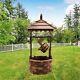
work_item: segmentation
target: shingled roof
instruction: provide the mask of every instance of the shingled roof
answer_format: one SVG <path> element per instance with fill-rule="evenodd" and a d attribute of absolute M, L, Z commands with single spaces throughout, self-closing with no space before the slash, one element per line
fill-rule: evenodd
<path fill-rule="evenodd" d="M 29 26 L 28 30 L 31 31 L 29 30 L 33 31 L 40 30 L 53 31 L 53 29 L 56 28 L 51 25 L 52 24 L 47 23 L 44 19 L 43 21 L 42 13 L 40 16 L 40 20 L 36 21 Z"/>

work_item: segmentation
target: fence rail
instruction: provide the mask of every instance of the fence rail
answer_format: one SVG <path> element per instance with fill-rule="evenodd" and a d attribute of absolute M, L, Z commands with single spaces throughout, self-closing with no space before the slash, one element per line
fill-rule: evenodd
<path fill-rule="evenodd" d="M 5 45 L 0 45 L 0 52 L 15 51 L 16 50 L 26 49 L 29 49 L 30 48 L 30 44 L 26 43 L 28 44 L 17 44 Z M 68 46 L 72 44 L 69 43 L 52 43 L 52 46 Z M 41 46 L 37 43 L 33 43 L 32 46 L 32 48 L 38 48 L 36 47 Z"/>

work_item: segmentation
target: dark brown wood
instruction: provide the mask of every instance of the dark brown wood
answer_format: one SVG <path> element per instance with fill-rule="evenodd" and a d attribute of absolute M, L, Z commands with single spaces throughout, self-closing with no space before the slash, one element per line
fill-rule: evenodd
<path fill-rule="evenodd" d="M 51 36 L 49 39 L 50 44 L 49 51 L 49 58 L 52 58 L 51 53 Z"/>
<path fill-rule="evenodd" d="M 40 16 L 40 20 L 44 19 L 43 18 L 42 13 Z"/>
<path fill-rule="evenodd" d="M 47 74 L 47 73 L 51 72 L 51 62 L 52 62 L 52 59 L 50 59 L 48 57 L 38 56 L 38 58 L 37 57 L 34 57 L 34 58 L 30 59 L 30 72 L 34 74 Z M 41 60 L 41 57 L 42 57 L 42 60 Z M 39 59 L 40 58 L 40 59 Z"/>
<path fill-rule="evenodd" d="M 28 31 L 54 31 L 51 29 L 28 29 Z"/>
<path fill-rule="evenodd" d="M 32 58 L 32 32 L 30 32 L 30 58 Z"/>
<path fill-rule="evenodd" d="M 32 38 L 50 38 L 52 36 L 32 36 Z"/>

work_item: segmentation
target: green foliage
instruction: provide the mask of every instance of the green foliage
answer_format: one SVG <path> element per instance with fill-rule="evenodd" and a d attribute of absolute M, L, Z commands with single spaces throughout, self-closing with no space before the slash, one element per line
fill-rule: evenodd
<path fill-rule="evenodd" d="M 28 17 L 27 13 L 20 3 L 18 3 L 16 7 L 16 17 L 21 18 L 28 19 Z"/>
<path fill-rule="evenodd" d="M 7 15 L 8 15 L 7 11 L 4 10 L 4 6 L 3 3 L 0 2 L 0 21 L 5 20 L 9 19 L 8 18 Z"/>
<path fill-rule="evenodd" d="M 55 42 L 60 43 L 62 42 L 63 36 L 62 27 L 57 29 L 56 29 L 53 34 L 54 34 L 53 39 Z"/>
<path fill-rule="evenodd" d="M 67 15 L 66 15 L 65 19 L 64 17 L 66 24 L 66 25 L 68 28 L 68 29 L 72 28 L 72 23 L 71 14 Z"/>
<path fill-rule="evenodd" d="M 10 18 L 13 14 L 14 7 L 13 6 L 13 2 L 16 0 L 3 0 L 0 2 L 2 2 L 5 8 L 8 13 L 8 15 Z"/>
<path fill-rule="evenodd" d="M 14 41 L 15 39 L 15 37 L 11 34 L 13 27 L 13 21 L 12 20 L 8 18 L 8 14 L 4 7 L 4 5 L 1 1 L 0 4 L 0 44 L 7 44 Z"/>
<path fill-rule="evenodd" d="M 4 44 L 17 43 L 26 43 L 27 41 L 28 31 L 27 33 L 27 28 L 30 22 L 28 18 L 27 12 L 23 9 L 25 8 L 21 8 L 23 7 L 19 4 L 18 5 L 16 8 L 18 9 L 15 9 L 14 5 L 13 7 L 13 2 L 16 0 L 1 0 L 0 3 L 0 44 Z M 17 15 L 14 15 L 15 14 Z"/>
<path fill-rule="evenodd" d="M 67 43 L 70 43 L 71 41 L 71 43 L 75 41 L 75 37 L 74 39 L 75 35 L 75 34 L 72 30 L 68 29 L 65 29 L 63 32 L 63 41 Z"/>
<path fill-rule="evenodd" d="M 73 17 L 74 15 L 73 22 L 74 25 L 72 26 L 74 26 L 75 36 L 77 44 L 78 46 L 79 35 L 78 33 L 79 29 L 78 31 L 79 27 L 78 29 L 79 22 L 79 18 L 80 14 L 79 13 L 79 9 L 80 5 L 76 4 L 75 3 L 74 9 L 74 13 Z"/>
<path fill-rule="evenodd" d="M 15 43 L 26 43 L 27 41 L 28 33 L 27 28 L 29 24 L 29 20 L 25 19 L 21 18 L 23 19 L 20 18 L 17 18 L 15 22 L 16 22 L 15 25 L 15 33 L 16 31 L 15 36 L 16 38 Z"/>
<path fill-rule="evenodd" d="M 73 14 L 74 18 L 73 19 L 74 27 L 77 28 L 79 23 L 79 5 L 75 4 L 74 9 L 74 16 Z"/>
<path fill-rule="evenodd" d="M 5 21 L 0 21 L 0 44 L 7 44 L 14 41 L 15 39 L 15 37 L 11 34 L 12 30 L 12 27 L 13 25 L 11 20 L 3 20 Z"/>
<path fill-rule="evenodd" d="M 75 42 L 75 32 L 73 32 L 71 28 L 69 29 L 64 29 L 61 27 L 57 29 L 56 29 L 53 34 L 54 36 L 53 35 L 53 40 L 58 43 L 64 43 L 62 42 L 67 43 L 71 43 Z"/>
<path fill-rule="evenodd" d="M 80 15 L 80 5 L 79 4 L 75 4 L 74 7 L 74 11 L 72 15 L 70 11 L 70 14 L 66 16 L 65 21 L 66 25 L 67 23 L 67 28 L 73 31 L 72 33 L 76 33 L 74 34 L 75 38 L 75 43 L 76 41 L 78 46 L 78 41 L 80 36 L 79 33 L 80 29 L 79 31 L 80 27 L 79 29 L 79 25 L 80 21 L 79 23 Z"/>
<path fill-rule="evenodd" d="M 28 33 L 27 29 L 29 25 L 30 21 L 28 18 L 27 12 L 26 12 L 20 3 L 18 3 L 16 9 L 16 16 L 15 23 L 15 27 L 14 27 L 16 32 L 15 35 L 16 38 L 15 43 L 26 43 L 27 41 Z"/>

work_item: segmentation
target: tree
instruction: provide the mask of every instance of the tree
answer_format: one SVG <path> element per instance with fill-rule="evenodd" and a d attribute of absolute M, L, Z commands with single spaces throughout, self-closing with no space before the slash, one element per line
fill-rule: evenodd
<path fill-rule="evenodd" d="M 73 18 L 74 16 L 73 20 L 73 24 L 75 35 L 76 41 L 78 46 L 79 34 L 78 33 L 79 29 L 78 31 L 79 19 L 79 15 L 80 17 L 79 10 L 79 5 L 77 4 L 75 4 L 74 9 L 74 13 Z"/>
<path fill-rule="evenodd" d="M 66 15 L 65 19 L 64 17 L 66 25 L 68 28 L 69 29 L 73 28 L 72 27 L 72 22 L 71 15 L 71 11 L 69 15 Z"/>
<path fill-rule="evenodd" d="M 53 40 L 57 42 L 58 43 L 62 43 L 63 42 L 62 39 L 63 38 L 62 27 L 59 27 L 61 28 L 56 29 L 54 33 Z"/>
<path fill-rule="evenodd" d="M 16 38 L 15 43 L 26 43 L 27 41 L 28 34 L 27 27 L 29 26 L 30 20 L 28 18 L 27 12 L 25 11 L 20 3 L 18 3 L 16 9 L 16 15 L 15 24 L 16 24 L 14 28 L 15 28 L 15 36 Z"/>
<path fill-rule="evenodd" d="M 13 1 L 16 1 L 14 0 L 0 0 L 0 44 L 4 44 L 17 43 L 26 43 L 27 42 L 27 38 L 28 34 L 27 27 L 29 25 L 30 21 L 29 21 L 27 13 L 23 7 L 18 3 L 17 8 L 16 6 L 16 10 L 13 6 Z M 16 14 L 14 19 L 13 20 L 14 14 Z"/>
<path fill-rule="evenodd" d="M 78 38 L 80 41 L 80 24 L 79 22 L 78 28 L 78 32 L 79 38 Z"/>
<path fill-rule="evenodd" d="M 0 21 L 0 44 L 11 44 L 9 43 L 14 42 L 15 38 L 11 33 L 12 31 L 12 25 L 13 27 L 12 22 L 11 20 L 3 20 L 5 21 Z"/>
<path fill-rule="evenodd" d="M 14 36 L 16 37 L 15 43 L 26 43 L 27 41 L 28 33 L 27 28 L 29 24 L 29 20 L 23 19 L 18 18 L 18 20 L 17 18 L 15 22 L 16 22 L 15 28 L 15 32 Z"/>
<path fill-rule="evenodd" d="M 1 0 L 2 4 L 3 2 L 4 7 L 8 14 L 8 17 L 12 17 L 14 9 L 13 4 L 13 2 L 16 0 Z"/>
<path fill-rule="evenodd" d="M 21 18 L 28 19 L 28 16 L 26 11 L 25 11 L 20 3 L 18 3 L 16 9 L 16 14 L 17 18 Z"/>
<path fill-rule="evenodd" d="M 80 7 L 78 4 L 75 4 L 74 7 L 74 11 L 72 15 L 71 16 L 71 12 L 69 15 L 66 15 L 65 21 L 69 30 L 72 31 L 74 31 L 72 32 L 76 34 L 74 34 L 75 36 L 75 43 L 76 41 L 78 46 L 79 35 L 79 31 L 80 27 L 79 29 L 79 23 L 80 11 L 79 9 Z"/>
<path fill-rule="evenodd" d="M 0 4 L 0 44 L 7 44 L 14 41 L 15 37 L 14 39 L 14 35 L 13 37 L 11 33 L 12 32 L 13 24 L 12 20 L 8 18 L 8 14 L 4 7 L 4 5 L 1 1 Z"/>
<path fill-rule="evenodd" d="M 75 36 L 74 32 L 70 29 L 66 29 L 64 30 L 63 31 L 63 42 L 67 43 L 71 43 L 75 41 L 74 35 Z"/>
<path fill-rule="evenodd" d="M 8 15 L 7 11 L 5 11 L 4 6 L 2 2 L 0 2 L 0 21 L 7 20 L 8 18 L 7 19 Z"/>

